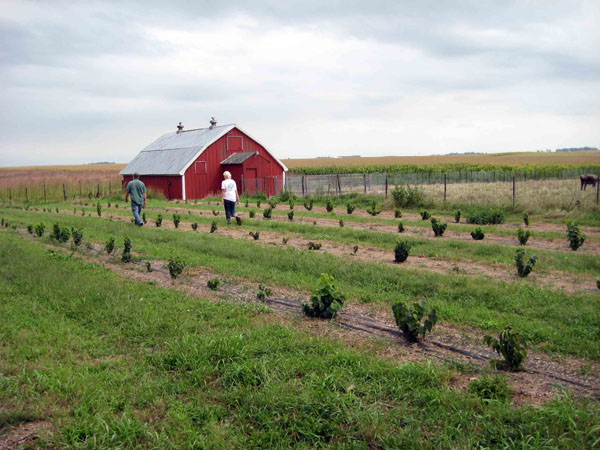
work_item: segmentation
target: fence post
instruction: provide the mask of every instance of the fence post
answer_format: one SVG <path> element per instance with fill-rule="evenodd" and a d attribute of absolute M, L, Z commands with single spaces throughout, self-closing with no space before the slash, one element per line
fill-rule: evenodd
<path fill-rule="evenodd" d="M 28 199 L 28 189 L 26 186 L 25 191 L 26 202 L 30 201 Z"/>
<path fill-rule="evenodd" d="M 446 202 L 447 196 L 447 174 L 444 173 L 444 202 Z"/>
<path fill-rule="evenodd" d="M 255 180 L 255 195 L 258 194 L 258 177 L 256 177 Z"/>
<path fill-rule="evenodd" d="M 44 198 L 44 203 L 48 202 L 47 201 L 46 188 L 45 182 L 43 186 Z"/>
<path fill-rule="evenodd" d="M 301 178 L 302 195 L 305 196 L 305 177 L 304 174 Z"/>
<path fill-rule="evenodd" d="M 340 176 L 341 175 L 337 174 L 337 184 L 338 196 L 342 195 L 341 194 L 341 189 Z"/>
<path fill-rule="evenodd" d="M 365 195 L 367 192 L 367 187 L 366 178 L 366 174 L 363 174 L 364 191 Z"/>
<path fill-rule="evenodd" d="M 388 175 L 386 172 L 385 177 L 385 196 L 387 199 L 388 193 Z"/>
<path fill-rule="evenodd" d="M 12 202 L 12 193 L 10 187 L 9 190 L 9 201 Z"/>
<path fill-rule="evenodd" d="M 597 205 L 600 204 L 600 178 L 596 184 L 596 203 Z"/>
<path fill-rule="evenodd" d="M 514 211 L 515 204 L 516 188 L 515 180 L 515 177 L 513 174 L 512 181 L 512 205 Z"/>
<path fill-rule="evenodd" d="M 100 198 L 100 186 L 101 185 L 97 184 L 97 191 L 96 198 Z"/>
<path fill-rule="evenodd" d="M 81 180 L 79 180 L 79 191 L 80 197 L 82 197 L 82 193 Z"/>
<path fill-rule="evenodd" d="M 66 194 L 66 191 L 65 184 L 62 185 L 63 189 L 63 196 L 65 202 L 67 198 Z"/>
<path fill-rule="evenodd" d="M 241 174 L 241 191 L 243 195 L 245 193 L 244 182 L 244 176 L 245 175 Z"/>

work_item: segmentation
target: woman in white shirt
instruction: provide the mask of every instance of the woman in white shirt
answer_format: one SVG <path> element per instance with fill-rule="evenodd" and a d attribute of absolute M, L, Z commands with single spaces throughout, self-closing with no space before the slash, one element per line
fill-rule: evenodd
<path fill-rule="evenodd" d="M 239 202 L 239 194 L 238 194 L 236 182 L 232 179 L 230 171 L 225 171 L 223 174 L 224 179 L 221 186 L 222 192 L 222 197 L 224 205 L 227 222 L 229 225 L 231 217 L 235 217 L 237 224 L 240 225 L 242 224 L 241 219 L 237 214 L 235 210 L 236 202 Z"/>

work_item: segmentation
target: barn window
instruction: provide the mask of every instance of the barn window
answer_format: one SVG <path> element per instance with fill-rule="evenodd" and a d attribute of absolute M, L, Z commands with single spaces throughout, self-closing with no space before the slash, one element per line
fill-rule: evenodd
<path fill-rule="evenodd" d="M 207 173 L 207 162 L 205 161 L 196 161 L 194 164 L 194 173 L 196 174 L 200 174 L 202 175 Z"/>
<path fill-rule="evenodd" d="M 229 136 L 229 134 L 226 138 L 227 148 L 227 154 L 230 155 L 228 154 L 239 152 L 243 152 L 244 145 L 243 144 L 243 136 Z"/>

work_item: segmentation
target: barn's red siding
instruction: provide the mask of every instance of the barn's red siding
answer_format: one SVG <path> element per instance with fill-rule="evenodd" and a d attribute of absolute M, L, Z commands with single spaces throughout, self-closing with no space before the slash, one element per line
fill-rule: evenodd
<path fill-rule="evenodd" d="M 182 199 L 182 176 L 172 176 L 142 175 L 138 178 L 144 182 L 148 190 L 154 190 L 162 192 L 165 198 L 170 199 Z M 130 175 L 124 175 L 124 187 L 134 178 Z"/>
<path fill-rule="evenodd" d="M 281 191 L 283 186 L 283 169 L 271 155 L 258 143 L 236 128 L 234 128 L 209 146 L 188 168 L 185 173 L 186 199 L 193 199 L 201 198 L 220 193 L 223 170 L 229 170 L 232 174 L 232 178 L 236 181 L 240 194 L 243 187 L 250 193 L 255 193 L 256 184 L 255 177 L 259 179 L 259 191 L 263 191 L 268 195 L 273 195 Z M 219 163 L 232 154 L 241 152 L 259 152 L 256 156 L 250 158 L 240 165 L 230 165 L 222 167 Z M 274 185 L 277 179 L 277 187 Z"/>

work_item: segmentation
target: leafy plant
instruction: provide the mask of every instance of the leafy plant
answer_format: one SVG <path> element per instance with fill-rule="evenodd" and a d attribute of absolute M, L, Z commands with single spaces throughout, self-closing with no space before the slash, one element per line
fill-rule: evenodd
<path fill-rule="evenodd" d="M 398 240 L 395 247 L 394 251 L 395 257 L 395 262 L 402 262 L 406 261 L 406 260 L 409 255 L 409 250 L 410 252 L 411 245 L 408 241 L 404 241 Z"/>
<path fill-rule="evenodd" d="M 341 218 L 339 221 L 339 225 L 340 227 L 344 227 L 344 222 Z"/>
<path fill-rule="evenodd" d="M 320 243 L 315 243 L 311 241 L 308 244 L 308 249 L 311 250 L 318 250 L 321 248 L 322 244 Z"/>
<path fill-rule="evenodd" d="M 256 213 L 254 210 L 250 210 L 249 212 L 249 216 L 250 218 L 254 218 Z"/>
<path fill-rule="evenodd" d="M 35 226 L 35 233 L 38 237 L 42 237 L 44 233 L 45 229 L 45 225 L 44 223 L 40 223 Z"/>
<path fill-rule="evenodd" d="M 461 211 L 459 210 L 458 209 L 455 213 L 454 217 L 455 221 L 455 223 L 459 223 L 460 221 L 461 215 Z"/>
<path fill-rule="evenodd" d="M 259 231 L 253 232 L 252 231 L 248 233 L 250 234 L 248 235 L 252 236 L 254 240 L 258 240 L 260 236 L 260 232 Z"/>
<path fill-rule="evenodd" d="M 57 242 L 64 243 L 68 241 L 70 237 L 71 234 L 69 229 L 65 227 L 60 227 L 59 223 L 55 223 L 53 226 L 53 230 L 51 236 L 51 238 L 57 241 Z"/>
<path fill-rule="evenodd" d="M 148 273 L 152 272 L 152 268 L 151 263 L 150 261 L 146 261 L 145 264 L 146 270 Z"/>
<path fill-rule="evenodd" d="M 507 402 L 511 397 L 512 391 L 509 387 L 507 381 L 506 376 L 501 376 L 497 374 L 492 376 L 485 374 L 481 376 L 481 377 L 470 382 L 467 387 L 467 391 L 483 400 L 486 403 L 493 401 Z"/>
<path fill-rule="evenodd" d="M 394 211 L 394 217 L 397 218 L 401 218 L 402 216 L 402 211 L 400 209 L 396 208 Z"/>
<path fill-rule="evenodd" d="M 221 283 L 221 282 L 218 278 L 214 278 L 207 281 L 207 287 L 212 290 L 216 291 L 220 285 Z"/>
<path fill-rule="evenodd" d="M 524 250 L 520 249 L 516 253 L 515 260 L 518 276 L 523 278 L 528 276 L 533 269 L 538 258 L 535 255 L 530 257 L 526 263 L 526 255 Z"/>
<path fill-rule="evenodd" d="M 371 215 L 371 216 L 375 216 L 381 213 L 381 210 L 378 205 L 376 201 L 373 201 L 370 208 L 369 208 L 365 211 Z"/>
<path fill-rule="evenodd" d="M 172 279 L 176 279 L 183 271 L 185 267 L 185 263 L 178 257 L 174 257 L 170 259 L 167 266 L 169 271 L 170 275 Z"/>
<path fill-rule="evenodd" d="M 398 232 L 401 233 L 405 231 L 405 228 L 402 222 L 399 222 L 398 225 Z"/>
<path fill-rule="evenodd" d="M 359 247 L 358 245 L 354 245 L 352 249 L 352 253 L 350 254 L 355 255 L 356 255 L 357 251 L 358 251 Z"/>
<path fill-rule="evenodd" d="M 524 213 L 523 220 L 524 220 L 524 224 L 527 226 L 529 226 L 530 222 L 529 220 L 529 216 L 528 213 Z"/>
<path fill-rule="evenodd" d="M 80 245 L 82 241 L 83 235 L 82 229 L 78 229 L 72 228 L 71 231 L 73 242 L 76 246 L 79 246 Z"/>
<path fill-rule="evenodd" d="M 124 248 L 121 259 L 124 263 L 127 263 L 131 261 L 131 250 L 132 244 L 131 246 L 131 241 L 128 237 L 124 237 Z"/>
<path fill-rule="evenodd" d="M 483 342 L 504 358 L 503 361 L 494 360 L 490 363 L 497 368 L 507 368 L 512 371 L 518 371 L 522 370 L 524 362 L 527 356 L 526 343 L 526 339 L 518 333 L 513 331 L 511 326 L 506 326 L 500 333 L 498 339 L 488 335 L 484 336 Z"/>
<path fill-rule="evenodd" d="M 293 198 L 289 198 L 288 203 L 290 211 L 291 210 L 293 210 L 295 205 L 295 199 Z"/>
<path fill-rule="evenodd" d="M 421 190 L 417 187 L 412 188 L 409 186 L 396 186 L 391 192 L 394 201 L 395 207 L 401 208 L 404 207 L 414 207 L 422 205 L 423 201 L 423 194 Z"/>
<path fill-rule="evenodd" d="M 198 223 L 197 222 L 193 222 L 191 225 L 191 227 L 193 231 L 197 231 L 198 227 Z"/>
<path fill-rule="evenodd" d="M 212 213 L 214 216 L 218 216 L 220 212 L 215 209 L 212 209 Z"/>
<path fill-rule="evenodd" d="M 114 237 L 110 237 L 106 242 L 104 248 L 107 253 L 110 254 L 113 252 L 115 245 L 115 239 Z"/>
<path fill-rule="evenodd" d="M 426 211 L 421 211 L 420 215 L 421 215 L 422 220 L 427 220 L 431 218 L 431 214 L 428 211 L 424 210 Z"/>
<path fill-rule="evenodd" d="M 318 286 L 312 293 L 310 299 L 310 304 L 306 302 L 302 302 L 302 309 L 305 314 L 310 317 L 315 317 L 329 319 L 335 318 L 339 310 L 341 310 L 346 299 L 346 295 L 339 291 L 334 277 L 323 272 L 319 279 Z"/>
<path fill-rule="evenodd" d="M 102 207 L 100 203 L 101 202 L 97 202 L 96 207 L 97 215 L 100 217 L 102 214 Z"/>
<path fill-rule="evenodd" d="M 499 224 L 504 223 L 505 217 L 505 213 L 502 209 L 494 207 L 472 207 L 469 211 L 467 215 L 467 223 L 472 224 L 478 224 L 482 225 L 487 224 Z"/>
<path fill-rule="evenodd" d="M 292 210 L 287 213 L 288 220 L 293 221 L 294 213 L 294 211 Z"/>
<path fill-rule="evenodd" d="M 403 302 L 399 302 L 393 305 L 392 309 L 396 323 L 399 328 L 403 333 L 406 339 L 410 342 L 417 342 L 419 335 L 424 339 L 426 333 L 431 331 L 437 322 L 437 317 L 435 308 L 431 308 L 427 315 L 427 319 L 422 323 L 421 322 L 425 314 L 425 304 L 422 299 L 421 301 L 413 303 L 412 308 Z"/>
<path fill-rule="evenodd" d="M 269 288 L 261 284 L 259 284 L 256 296 L 258 300 L 264 301 L 266 297 L 271 296 L 273 291 Z"/>
<path fill-rule="evenodd" d="M 162 221 L 163 219 L 161 214 L 158 214 L 155 224 L 156 224 L 156 227 L 161 227 L 162 223 Z"/>
<path fill-rule="evenodd" d="M 329 212 L 333 211 L 334 207 L 332 202 L 331 199 L 327 199 L 326 206 L 326 211 Z"/>
<path fill-rule="evenodd" d="M 519 227 L 517 234 L 518 240 L 520 244 L 520 245 L 525 246 L 530 236 L 530 232 L 528 230 L 526 231 Z"/>
<path fill-rule="evenodd" d="M 313 199 L 309 199 L 307 203 L 305 200 L 304 205 L 305 209 L 309 210 L 309 211 L 313 209 Z"/>
<path fill-rule="evenodd" d="M 581 232 L 579 228 L 575 222 L 570 221 L 567 225 L 567 240 L 568 238 L 570 248 L 575 251 L 582 246 L 586 238 Z"/>
<path fill-rule="evenodd" d="M 175 228 L 178 228 L 179 224 L 181 220 L 181 216 L 177 213 L 174 213 L 173 216 L 173 221 Z"/>
<path fill-rule="evenodd" d="M 288 242 L 289 240 L 289 237 L 285 237 L 283 239 L 282 237 L 282 242 L 285 246 Z"/>
<path fill-rule="evenodd" d="M 477 227 L 475 230 L 470 233 L 473 239 L 476 240 L 483 240 L 485 236 L 485 235 L 481 227 Z"/>
<path fill-rule="evenodd" d="M 84 216 L 85 216 L 85 210 L 86 209 L 82 208 L 81 215 Z"/>
<path fill-rule="evenodd" d="M 346 205 L 347 214 L 351 215 L 353 212 L 355 208 L 354 204 L 348 203 Z"/>
<path fill-rule="evenodd" d="M 249 201 L 247 197 L 244 204 L 244 205 L 247 209 L 249 206 Z"/>
<path fill-rule="evenodd" d="M 273 208 L 269 207 L 264 210 L 263 211 L 263 217 L 266 219 L 270 219 L 272 215 L 272 209 Z"/>
<path fill-rule="evenodd" d="M 261 200 L 259 200 L 261 199 L 257 200 L 256 204 L 257 208 L 260 208 L 261 204 Z"/>
<path fill-rule="evenodd" d="M 27 224 L 27 230 L 29 234 L 34 234 L 34 229 L 33 225 L 29 224 L 28 226 Z"/>
<path fill-rule="evenodd" d="M 434 218 L 431 219 L 431 224 L 433 232 L 435 237 L 442 237 L 447 227 L 447 224 L 443 223 L 441 223 L 438 219 Z"/>
<path fill-rule="evenodd" d="M 597 283 L 597 288 L 600 289 L 600 279 L 598 281 L 597 279 L 596 285 Z"/>
<path fill-rule="evenodd" d="M 217 231 L 217 225 L 216 221 L 213 220 L 211 224 L 210 233 L 215 233 L 213 232 Z"/>
<path fill-rule="evenodd" d="M 143 211 L 142 216 L 142 220 L 144 224 L 147 224 L 147 216 L 145 211 Z"/>

